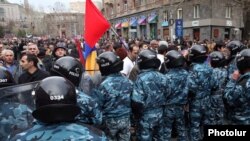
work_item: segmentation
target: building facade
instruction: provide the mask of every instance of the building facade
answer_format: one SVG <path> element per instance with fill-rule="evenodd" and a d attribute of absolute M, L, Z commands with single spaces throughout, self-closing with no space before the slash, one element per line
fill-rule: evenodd
<path fill-rule="evenodd" d="M 27 15 L 23 13 L 25 13 L 25 9 L 21 6 L 17 4 L 5 3 L 0 3 L 0 22 L 1 20 L 2 24 L 6 25 L 7 24 L 11 21 L 16 22 L 20 22 L 24 20 L 24 19 L 27 18 Z"/>
<path fill-rule="evenodd" d="M 155 39 L 172 40 L 178 38 L 183 38 L 187 40 L 196 40 L 213 39 L 215 40 L 228 38 L 232 39 L 233 38 L 241 39 L 241 32 L 244 27 L 243 20 L 243 14 L 242 5 L 231 0 L 219 0 L 221 1 L 213 0 L 103 0 L 105 14 L 115 30 L 118 34 L 126 38 Z M 109 37 L 115 36 L 111 31 L 107 33 Z"/>
<path fill-rule="evenodd" d="M 83 20 L 84 17 L 82 13 L 49 13 L 51 14 L 46 14 L 43 20 L 46 25 L 46 29 L 47 33 L 44 33 L 47 35 L 51 37 L 55 37 L 60 36 L 61 38 L 64 37 L 74 37 L 78 35 L 82 35 L 83 33 L 83 29 L 84 25 Z"/>
<path fill-rule="evenodd" d="M 77 13 L 85 13 L 85 8 L 86 0 L 71 0 L 69 4 L 70 6 L 70 12 Z M 92 1 L 95 5 L 97 8 L 101 10 L 103 5 L 102 6 L 102 1 L 100 0 L 92 0 Z"/>

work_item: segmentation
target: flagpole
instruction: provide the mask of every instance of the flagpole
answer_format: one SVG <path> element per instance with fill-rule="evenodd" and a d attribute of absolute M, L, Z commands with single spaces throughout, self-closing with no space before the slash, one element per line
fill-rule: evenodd
<path fill-rule="evenodd" d="M 118 38 L 120 40 L 127 50 L 129 50 L 128 47 L 128 46 L 122 38 L 122 37 L 118 35 L 118 34 L 113 27 L 114 26 L 110 26 L 112 31 Z"/>
<path fill-rule="evenodd" d="M 111 28 L 111 29 L 114 34 L 119 38 L 120 38 L 120 37 L 113 27 L 112 25 Z"/>
<path fill-rule="evenodd" d="M 118 38 L 122 43 L 125 47 L 125 49 L 129 50 L 128 45 L 116 31 L 112 25 L 110 25 L 111 31 L 115 34 L 116 38 L 117 36 Z M 109 19 L 104 15 L 102 15 L 106 18 L 104 19 Z"/>

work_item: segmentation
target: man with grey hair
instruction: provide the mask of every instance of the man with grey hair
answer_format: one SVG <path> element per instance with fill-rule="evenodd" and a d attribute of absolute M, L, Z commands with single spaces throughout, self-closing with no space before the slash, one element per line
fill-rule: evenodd
<path fill-rule="evenodd" d="M 36 57 L 39 53 L 39 50 L 37 44 L 29 42 L 27 45 L 26 52 L 28 54 L 34 54 Z M 45 71 L 47 71 L 44 65 L 40 59 L 38 57 L 38 60 L 37 67 L 42 70 Z"/>
<path fill-rule="evenodd" d="M 37 44 L 30 42 L 27 44 L 26 53 L 29 54 L 33 54 L 37 56 L 39 54 L 39 50 Z"/>
<path fill-rule="evenodd" d="M 22 68 L 20 68 L 18 63 L 15 59 L 14 61 L 14 52 L 12 50 L 8 49 L 4 49 L 2 52 L 3 66 L 4 67 L 12 74 L 12 76 L 15 80 L 16 82 L 18 78 L 21 75 L 22 71 L 23 70 L 19 70 Z"/>
<path fill-rule="evenodd" d="M 151 40 L 150 43 L 150 49 L 155 50 L 157 53 L 158 51 L 158 41 L 156 40 Z"/>

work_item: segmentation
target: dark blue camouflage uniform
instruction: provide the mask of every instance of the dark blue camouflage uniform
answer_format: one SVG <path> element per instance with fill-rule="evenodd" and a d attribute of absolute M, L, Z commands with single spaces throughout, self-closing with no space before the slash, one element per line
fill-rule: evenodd
<path fill-rule="evenodd" d="M 211 108 L 213 115 L 211 124 L 217 125 L 221 125 L 225 123 L 223 123 L 225 110 L 223 101 L 222 97 L 224 90 L 225 86 L 227 82 L 228 73 L 226 68 L 214 68 L 213 71 L 213 76 L 216 81 L 216 89 L 212 91 L 211 102 Z"/>
<path fill-rule="evenodd" d="M 80 122 L 87 124 L 98 125 L 100 125 L 102 122 L 102 113 L 99 108 L 98 104 L 93 98 L 81 91 L 77 90 L 76 89 L 77 93 L 77 103 L 80 108 L 81 108 L 81 112 L 77 118 L 79 121 Z"/>
<path fill-rule="evenodd" d="M 200 127 L 203 125 L 206 125 L 211 123 L 211 115 L 212 113 L 210 107 L 211 109 L 210 97 L 211 99 L 211 91 L 216 85 L 214 78 L 212 76 L 213 71 L 211 67 L 206 63 L 198 64 L 194 63 L 193 65 L 192 63 L 191 69 L 189 73 L 188 79 L 189 97 L 190 95 L 189 102 L 189 107 L 190 127 L 190 137 L 192 141 L 196 141 L 201 139 L 202 137 L 201 131 Z"/>
<path fill-rule="evenodd" d="M 188 73 L 185 69 L 177 68 L 175 69 L 170 69 L 166 74 L 167 79 L 169 84 L 171 88 L 171 93 L 167 96 L 166 101 L 166 106 L 164 109 L 164 116 L 163 114 L 164 120 L 164 135 L 166 136 L 165 140 L 171 140 L 171 136 L 172 128 L 175 120 L 176 125 L 175 126 L 177 130 L 178 136 L 178 140 L 182 141 L 187 140 L 187 132 L 185 126 L 184 109 L 184 105 L 186 105 L 188 100 L 188 88 L 187 81 Z"/>
<path fill-rule="evenodd" d="M 235 80 L 230 80 L 227 84 L 225 90 L 225 94 L 224 92 L 223 98 L 225 101 L 225 106 L 227 106 L 229 110 L 228 112 L 228 116 L 229 124 L 233 124 L 248 125 L 250 124 L 250 107 L 249 109 L 250 103 L 250 74 L 249 72 L 239 77 L 241 78 L 239 78 L 236 82 Z"/>
<path fill-rule="evenodd" d="M 84 72 L 83 74 L 82 72 L 81 80 L 78 87 L 79 90 L 84 92 L 85 94 L 90 95 L 93 88 L 94 88 L 94 84 L 92 80 L 90 75 L 86 72 Z"/>
<path fill-rule="evenodd" d="M 8 136 L 13 135 L 20 132 L 25 130 L 29 128 L 31 125 L 33 121 L 32 112 L 32 110 L 30 109 L 25 105 L 18 103 L 10 102 L 6 102 L 0 101 L 1 102 L 0 107 L 0 139 L 1 141 L 5 141 L 8 137 Z"/>
<path fill-rule="evenodd" d="M 103 141 L 107 140 L 103 132 L 93 127 L 87 125 L 83 125 L 75 123 L 64 123 L 48 125 L 39 123 L 35 124 L 32 128 L 28 130 L 18 134 L 13 138 L 12 137 L 11 141 L 64 141 L 81 141 L 79 140 L 86 141 Z"/>
<path fill-rule="evenodd" d="M 228 79 L 230 79 L 232 74 L 233 74 L 235 70 L 238 70 L 236 65 L 236 61 L 235 58 L 232 58 L 232 59 L 228 65 L 228 69 L 227 67 L 228 71 L 227 69 L 228 73 Z"/>
<path fill-rule="evenodd" d="M 138 76 L 137 80 L 135 81 L 134 88 L 132 96 L 132 101 L 141 105 L 142 105 L 142 108 L 138 109 L 132 109 L 140 113 L 140 116 L 136 116 L 138 117 L 138 127 L 137 136 L 138 140 L 142 141 L 146 141 L 157 140 L 157 141 L 164 140 L 163 137 L 163 107 L 166 103 L 165 94 L 168 94 L 168 88 L 169 88 L 167 84 L 166 78 L 164 75 L 157 71 L 152 69 L 149 69 L 145 70 L 141 70 L 140 74 Z"/>
<path fill-rule="evenodd" d="M 130 126 L 131 104 L 131 98 L 130 98 L 133 90 L 133 86 L 131 81 L 123 76 L 119 73 L 115 74 L 112 74 L 108 75 L 105 79 L 100 85 L 96 92 L 98 97 L 98 102 L 100 102 L 100 106 L 103 113 L 103 130 L 106 134 L 109 140 L 119 140 L 128 141 L 130 138 Z"/>

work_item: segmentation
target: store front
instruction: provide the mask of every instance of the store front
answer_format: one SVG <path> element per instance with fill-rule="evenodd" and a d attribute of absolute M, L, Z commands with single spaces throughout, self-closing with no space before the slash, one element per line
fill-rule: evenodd
<path fill-rule="evenodd" d="M 148 18 L 148 20 L 150 31 L 150 39 L 157 39 L 157 34 L 158 36 L 157 29 L 157 17 L 158 17 L 156 13 L 154 12 L 150 14 Z"/>
<path fill-rule="evenodd" d="M 193 39 L 197 41 L 201 40 L 200 39 L 200 28 L 196 28 L 194 29 L 193 30 Z"/>
<path fill-rule="evenodd" d="M 163 40 L 168 41 L 166 40 L 170 40 L 169 27 L 168 21 L 163 21 L 161 24 L 163 31 Z"/>
<path fill-rule="evenodd" d="M 140 39 L 144 39 L 142 40 L 147 39 L 147 28 L 146 23 L 147 25 L 147 19 L 145 15 L 141 15 L 138 21 L 139 27 Z"/>
<path fill-rule="evenodd" d="M 137 24 L 138 26 L 137 22 L 137 18 L 135 17 L 131 17 L 130 20 L 130 32 L 129 30 L 131 37 L 130 35 L 131 39 L 133 39 L 137 38 Z"/>
<path fill-rule="evenodd" d="M 123 34 L 122 32 L 122 37 L 127 39 L 128 38 L 129 28 L 129 23 L 128 18 L 124 18 L 126 19 L 123 19 L 122 26 Z"/>

